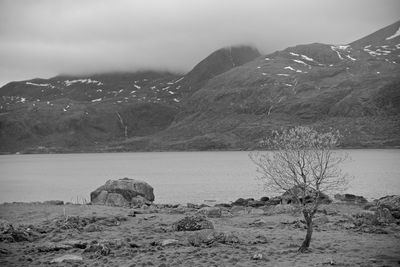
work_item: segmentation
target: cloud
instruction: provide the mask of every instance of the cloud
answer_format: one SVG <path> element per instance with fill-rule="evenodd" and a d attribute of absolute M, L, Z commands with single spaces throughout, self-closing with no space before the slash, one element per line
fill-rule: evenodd
<path fill-rule="evenodd" d="M 186 72 L 202 59 L 213 51 L 224 46 L 238 44 L 253 44 L 266 54 L 295 44 L 315 42 L 334 43 L 343 43 L 350 42 L 398 20 L 398 12 L 400 5 L 398 0 L 273 0 L 120 0 L 34 0 L 0 0 L 0 85 L 15 79 L 25 79 L 37 76 L 46 77 L 61 73 L 68 73 L 72 74 L 121 70 L 158 69 Z"/>

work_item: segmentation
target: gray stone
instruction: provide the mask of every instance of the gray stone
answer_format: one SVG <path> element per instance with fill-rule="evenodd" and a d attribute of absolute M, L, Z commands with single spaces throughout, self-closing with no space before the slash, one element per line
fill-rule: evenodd
<path fill-rule="evenodd" d="M 253 260 L 257 260 L 268 261 L 268 259 L 266 255 L 262 253 L 258 253 L 254 254 L 251 258 Z"/>
<path fill-rule="evenodd" d="M 369 202 L 362 196 L 358 196 L 351 194 L 335 194 L 334 197 L 335 199 L 340 201 L 343 202 L 354 204 L 363 204 Z"/>
<path fill-rule="evenodd" d="M 169 246 L 178 245 L 180 243 L 179 240 L 173 239 L 165 239 L 161 241 L 158 243 L 162 246 Z"/>
<path fill-rule="evenodd" d="M 328 204 L 332 202 L 329 197 L 325 194 L 321 192 L 316 191 L 316 190 L 309 187 L 306 187 L 302 185 L 298 185 L 293 187 L 285 192 L 281 197 L 282 201 L 282 204 L 290 204 L 300 202 L 310 203 L 315 201 L 316 200 L 318 196 L 319 203 L 324 204 Z M 305 195 L 305 197 L 302 196 Z"/>
<path fill-rule="evenodd" d="M 0 219 L 0 234 L 2 234 L 10 231 L 14 229 L 13 228 L 12 224 L 7 221 L 3 219 Z"/>
<path fill-rule="evenodd" d="M 380 207 L 375 211 L 375 215 L 376 215 L 379 222 L 382 223 L 391 223 L 395 222 L 395 218 L 394 218 L 389 210 L 389 209 Z"/>
<path fill-rule="evenodd" d="M 390 195 L 392 196 L 387 196 L 380 198 L 377 202 L 377 206 L 381 207 L 382 208 L 387 208 L 391 213 L 394 218 L 399 219 L 400 219 L 400 195 Z"/>
<path fill-rule="evenodd" d="M 174 222 L 173 228 L 177 231 L 195 231 L 205 229 L 214 229 L 212 222 L 208 221 L 204 216 L 196 215 L 191 215 L 193 216 L 188 216 L 182 219 L 175 223 Z"/>
<path fill-rule="evenodd" d="M 126 199 L 120 194 L 116 193 L 108 193 L 107 197 L 106 202 L 105 204 L 110 206 L 114 206 L 125 207 L 130 206 L 130 202 Z"/>
<path fill-rule="evenodd" d="M 142 207 L 146 205 L 151 205 L 151 202 L 142 196 L 138 196 L 131 199 L 131 205 L 135 207 Z"/>
<path fill-rule="evenodd" d="M 294 213 L 298 211 L 298 210 L 295 206 L 288 204 L 278 204 L 280 205 L 271 206 L 267 212 L 265 213 L 274 214 L 293 213 Z"/>
<path fill-rule="evenodd" d="M 195 246 L 207 245 L 211 245 L 215 243 L 223 243 L 225 239 L 225 235 L 223 233 L 219 233 L 211 229 L 204 229 L 206 230 L 201 230 L 196 232 L 188 237 L 188 241 L 190 245 Z"/>
<path fill-rule="evenodd" d="M 61 244 L 48 242 L 38 247 L 37 248 L 38 252 L 50 252 L 64 250 L 68 250 L 73 248 L 74 247 L 70 244 Z"/>
<path fill-rule="evenodd" d="M 155 199 L 153 189 L 150 185 L 143 181 L 136 180 L 127 178 L 116 180 L 111 180 L 107 181 L 104 185 L 91 192 L 91 203 L 99 205 L 122 206 L 139 206 L 145 204 L 150 204 Z"/>
<path fill-rule="evenodd" d="M 281 197 L 277 196 L 278 197 L 274 197 L 270 199 L 267 202 L 266 200 L 266 205 L 277 205 L 282 203 L 282 201 Z"/>

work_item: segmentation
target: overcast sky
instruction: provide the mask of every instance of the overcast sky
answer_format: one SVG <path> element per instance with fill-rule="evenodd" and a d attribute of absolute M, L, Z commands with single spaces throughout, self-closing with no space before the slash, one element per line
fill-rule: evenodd
<path fill-rule="evenodd" d="M 224 46 L 240 44 L 253 44 L 263 53 L 269 53 L 292 45 L 316 42 L 339 44 L 351 42 L 400 19 L 400 0 L 394 0 L 149 0 L 0 0 L 0 86 L 10 81 L 42 77 L 47 78 L 60 73 L 80 73 L 112 71 L 132 71 L 140 69 L 166 69 L 174 71 L 186 72 L 202 59 L 215 50 Z"/>

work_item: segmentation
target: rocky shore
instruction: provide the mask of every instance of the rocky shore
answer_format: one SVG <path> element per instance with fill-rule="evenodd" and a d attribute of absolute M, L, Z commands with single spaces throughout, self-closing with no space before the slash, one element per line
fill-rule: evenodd
<path fill-rule="evenodd" d="M 0 205 L 0 266 L 41 266 L 45 265 L 70 266 L 248 266 L 322 266 L 326 265 L 349 266 L 398 266 L 400 259 L 400 220 L 392 215 L 388 208 L 381 208 L 378 203 L 352 203 L 342 202 L 322 205 L 315 219 L 315 229 L 310 253 L 297 255 L 297 249 L 304 237 L 305 227 L 302 217 L 291 204 L 264 205 L 253 207 L 254 201 L 249 199 L 245 205 L 229 204 L 211 207 L 193 204 L 181 205 L 143 205 L 139 208 L 117 207 L 98 205 L 85 205 L 63 204 L 59 202 L 35 203 L 12 203 Z"/>
<path fill-rule="evenodd" d="M 209 206 L 204 204 L 168 205 L 154 204 L 153 187 L 142 181 L 126 178 L 108 181 L 91 193 L 91 204 L 73 204 L 55 200 L 41 203 L 5 203 L 0 205 L 0 266 L 41 266 L 46 265 L 69 266 L 322 266 L 326 265 L 349 266 L 397 266 L 400 262 L 400 196 L 388 196 L 370 203 L 363 197 L 349 194 L 337 195 L 333 201 L 327 196 L 321 195 L 322 203 L 314 220 L 314 232 L 310 252 L 303 254 L 296 253 L 304 237 L 306 227 L 302 216 L 287 194 L 272 198 L 264 197 L 258 200 L 238 198 L 235 202 Z"/>

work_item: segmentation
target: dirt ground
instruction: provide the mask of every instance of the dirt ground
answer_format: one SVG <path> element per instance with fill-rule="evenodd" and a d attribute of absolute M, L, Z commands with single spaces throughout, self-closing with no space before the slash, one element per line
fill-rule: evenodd
<path fill-rule="evenodd" d="M 9 222 L 17 232 L 7 237 L 5 234 L 0 242 L 0 266 L 202 266 L 394 266 L 400 266 L 400 226 L 397 222 L 379 225 L 359 224 L 354 215 L 364 212 L 361 206 L 353 205 L 333 204 L 321 206 L 321 212 L 317 213 L 310 251 L 304 254 L 298 254 L 297 250 L 305 235 L 305 231 L 301 216 L 287 205 L 281 205 L 261 208 L 223 208 L 221 217 L 207 219 L 213 223 L 215 230 L 187 231 L 175 231 L 173 224 L 188 215 L 196 214 L 197 209 L 184 207 L 165 207 L 157 206 L 146 209 L 133 209 L 103 206 L 81 205 L 54 205 L 19 203 L 0 205 L 0 217 L 3 230 Z M 191 241 L 196 232 L 207 234 L 214 232 L 233 237 L 226 241 L 207 239 L 196 244 Z M 52 263 L 57 258 L 66 255 L 75 256 L 75 259 Z"/>

